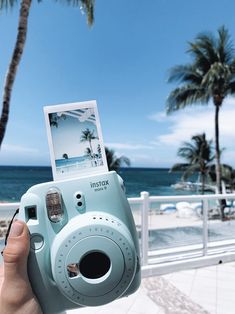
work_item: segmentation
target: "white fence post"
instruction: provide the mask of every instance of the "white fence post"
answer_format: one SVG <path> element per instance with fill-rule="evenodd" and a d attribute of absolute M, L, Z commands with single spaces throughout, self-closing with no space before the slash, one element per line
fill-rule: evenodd
<path fill-rule="evenodd" d="M 147 192 L 141 192 L 142 205 L 141 220 L 141 237 L 142 257 L 142 264 L 143 266 L 148 265 L 148 261 L 149 241 L 149 237 L 148 224 L 149 204 L 149 193 Z"/>
<path fill-rule="evenodd" d="M 208 199 L 203 199 L 203 256 L 205 256 L 207 255 L 208 245 L 208 210 L 209 208 Z"/>

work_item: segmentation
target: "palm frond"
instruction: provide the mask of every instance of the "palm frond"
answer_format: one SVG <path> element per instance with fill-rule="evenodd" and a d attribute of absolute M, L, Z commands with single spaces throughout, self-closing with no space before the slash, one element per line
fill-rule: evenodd
<path fill-rule="evenodd" d="M 94 20 L 94 14 L 95 0 L 57 0 L 55 1 L 65 2 L 69 5 L 76 7 L 80 7 L 81 12 L 85 13 L 87 18 L 87 22 L 90 27 L 93 24 Z"/>
<path fill-rule="evenodd" d="M 98 138 L 94 133 L 94 130 L 89 130 L 91 129 L 87 128 L 86 129 L 82 131 L 82 136 L 81 134 L 80 141 L 83 142 L 90 141 L 95 139 L 99 139 Z"/>
<path fill-rule="evenodd" d="M 91 26 L 93 24 L 94 20 L 94 12 L 95 0 L 80 0 L 81 8 L 85 11 L 87 18 L 88 25 Z"/>
<path fill-rule="evenodd" d="M 208 56 L 197 44 L 198 43 L 190 42 L 189 43 L 189 48 L 187 51 L 192 57 L 194 61 L 193 62 L 194 67 L 195 67 L 202 72 L 202 74 L 206 73 L 209 69 L 211 64 L 210 60 Z"/>
<path fill-rule="evenodd" d="M 234 58 L 229 65 L 230 67 L 231 72 L 232 74 L 232 78 L 230 79 L 234 79 L 235 71 L 235 57 Z M 235 55 L 235 53 L 233 54 Z"/>
<path fill-rule="evenodd" d="M 167 99 L 166 104 L 166 110 L 168 114 L 172 112 L 177 110 L 182 109 L 189 105 L 193 105 L 198 103 L 203 104 L 207 104 L 210 98 L 210 94 L 203 88 L 197 86 L 193 84 L 185 84 L 185 85 L 175 89 L 171 92 Z"/>
<path fill-rule="evenodd" d="M 216 47 L 217 47 L 216 42 L 217 42 L 215 38 L 212 33 L 208 32 L 207 32 L 199 34 L 196 38 L 195 43 L 195 44 L 203 53 L 209 61 L 211 63 L 217 62 L 219 61 Z"/>
<path fill-rule="evenodd" d="M 235 80 L 233 81 L 231 81 L 228 86 L 227 91 L 226 95 L 227 93 L 227 95 L 231 94 L 235 94 Z"/>
<path fill-rule="evenodd" d="M 12 8 L 17 2 L 17 0 L 0 0 L 0 10 L 5 9 Z"/>
<path fill-rule="evenodd" d="M 188 82 L 199 86 L 202 80 L 202 76 L 200 72 L 193 66 L 189 64 L 190 65 L 178 65 L 172 68 L 169 72 L 168 82 L 172 82 L 176 81 L 183 82 Z"/>
<path fill-rule="evenodd" d="M 177 153 L 178 156 L 185 159 L 190 163 L 192 163 L 195 155 L 195 147 L 193 145 L 189 146 L 191 144 L 189 143 L 185 143 L 189 145 L 187 147 L 186 145 L 181 147 L 180 147 Z"/>
<path fill-rule="evenodd" d="M 169 172 L 180 171 L 184 171 L 188 168 L 189 164 L 187 163 L 178 163 L 174 164 L 170 169 Z"/>
<path fill-rule="evenodd" d="M 121 166 L 125 164 L 125 165 L 130 166 L 131 164 L 130 159 L 125 156 L 117 157 L 113 149 L 111 149 L 107 147 L 105 147 L 105 152 L 107 160 L 107 162 L 109 170 L 113 170 L 118 171 Z"/>
<path fill-rule="evenodd" d="M 184 172 L 182 175 L 182 179 L 185 180 L 191 176 L 196 172 L 199 172 L 200 170 L 200 166 L 197 164 L 191 164 L 193 165 L 189 165 L 189 166 Z"/>
<path fill-rule="evenodd" d="M 125 156 L 120 156 L 122 157 L 119 157 L 121 161 L 121 164 L 125 164 L 126 166 L 130 166 L 131 164 L 131 162 L 129 158 Z"/>
<path fill-rule="evenodd" d="M 233 44 L 231 40 L 230 36 L 227 29 L 226 30 L 225 26 L 221 26 L 218 30 L 219 39 L 218 40 L 218 45 L 217 49 L 219 57 L 220 62 L 228 64 L 233 62 L 234 55 L 234 51 Z"/>
<path fill-rule="evenodd" d="M 210 69 L 205 75 L 202 81 L 201 85 L 208 89 L 211 95 L 215 92 L 222 94 L 224 94 L 224 92 L 227 88 L 227 82 L 229 82 L 231 75 L 230 67 L 227 65 L 220 62 L 215 62 L 215 63 L 211 65 Z"/>

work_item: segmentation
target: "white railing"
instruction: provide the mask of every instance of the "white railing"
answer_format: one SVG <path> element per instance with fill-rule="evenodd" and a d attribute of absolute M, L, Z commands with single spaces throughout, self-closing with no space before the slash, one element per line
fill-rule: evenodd
<path fill-rule="evenodd" d="M 131 207 L 138 205 L 140 211 L 141 223 L 141 240 L 142 270 L 144 276 L 151 276 L 155 274 L 162 274 L 182 269 L 205 266 L 223 262 L 235 260 L 235 232 L 229 239 L 210 242 L 208 238 L 208 216 L 210 207 L 209 205 L 212 200 L 217 204 L 217 209 L 219 209 L 218 201 L 222 199 L 229 201 L 235 206 L 235 194 L 228 194 L 198 195 L 176 196 L 149 196 L 149 192 L 141 192 L 140 197 L 132 198 L 128 199 Z M 149 222 L 151 218 L 150 211 L 151 204 L 155 203 L 159 204 L 153 215 L 159 218 L 160 211 L 159 209 L 161 204 L 170 203 L 178 203 L 182 201 L 192 203 L 201 201 L 202 205 L 202 215 L 199 221 L 201 220 L 202 236 L 202 244 L 192 244 L 175 247 L 156 250 L 150 250 L 149 245 Z M 235 208 L 233 208 L 234 212 L 235 215 Z M 231 216 L 228 218 L 235 218 Z M 164 228 L 160 229 L 164 231 Z"/>
<path fill-rule="evenodd" d="M 140 242 L 142 262 L 142 272 L 144 277 L 158 274 L 162 274 L 182 269 L 198 267 L 210 265 L 222 262 L 235 260 L 235 234 L 228 238 L 212 242 L 208 238 L 209 225 L 208 216 L 211 201 L 217 202 L 217 208 L 219 199 L 231 200 L 235 206 L 235 194 L 209 195 L 170 196 L 149 196 L 149 192 L 141 192 L 140 197 L 128 198 L 129 203 L 134 212 L 137 210 L 133 208 L 138 206 L 138 213 L 139 221 L 137 226 L 140 236 Z M 167 247 L 159 249 L 151 249 L 149 245 L 149 231 L 150 233 L 149 223 L 153 214 L 157 220 L 160 219 L 160 205 L 167 203 L 178 203 L 183 201 L 191 203 L 200 201 L 202 204 L 202 216 L 198 218 L 198 222 L 202 230 L 202 239 L 201 243 L 179 245 L 171 248 Z M 19 203 L 0 203 L 0 217 L 10 217 L 15 211 L 19 207 Z M 159 205 L 156 207 L 152 213 L 150 206 L 155 203 Z M 171 225 L 171 229 L 172 229 L 177 227 Z M 164 233 L 164 227 L 160 228 Z M 175 220 L 177 223 L 177 218 L 175 215 Z M 171 215 L 165 215 L 169 217 Z"/>

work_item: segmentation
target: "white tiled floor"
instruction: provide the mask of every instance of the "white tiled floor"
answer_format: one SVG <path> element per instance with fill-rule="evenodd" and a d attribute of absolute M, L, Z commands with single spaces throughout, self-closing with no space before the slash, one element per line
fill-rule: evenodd
<path fill-rule="evenodd" d="M 164 276 L 154 277 L 143 279 L 140 289 L 134 294 L 126 298 L 122 298 L 105 306 L 93 308 L 85 308 L 67 312 L 70 314 L 88 314 L 168 314 L 235 314 L 235 263 L 231 263 L 221 264 L 214 266 L 183 271 L 169 274 Z"/>
<path fill-rule="evenodd" d="M 192 270 L 189 270 L 177 273 L 173 273 L 167 276 L 168 280 L 189 297 L 191 300 L 200 305 L 211 314 L 235 314 L 235 263 L 227 263 L 225 264 L 221 264 L 214 266 Z"/>
<path fill-rule="evenodd" d="M 98 307 L 90 308 L 85 308 L 77 310 L 72 310 L 67 312 L 67 313 L 72 314 L 78 313 L 85 314 L 98 314 L 96 313 L 103 314 L 122 314 L 120 313 L 137 314 L 158 313 L 159 309 L 158 305 L 147 296 L 147 290 L 143 287 L 141 287 L 136 293 L 128 297 L 122 298 L 111 303 L 107 305 Z"/>

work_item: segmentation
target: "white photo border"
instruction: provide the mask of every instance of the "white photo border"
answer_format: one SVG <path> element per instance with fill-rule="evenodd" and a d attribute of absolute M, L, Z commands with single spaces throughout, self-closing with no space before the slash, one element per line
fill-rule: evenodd
<path fill-rule="evenodd" d="M 107 161 L 103 139 L 100 122 L 97 106 L 96 100 L 91 100 L 89 101 L 78 102 L 61 104 L 49 106 L 44 106 L 44 114 L 46 125 L 49 149 L 52 169 L 53 178 L 55 181 L 57 180 L 73 178 L 77 178 L 108 172 L 108 168 Z M 76 110 L 80 109 L 93 109 L 95 114 L 95 123 L 99 140 L 100 147 L 103 164 L 98 166 L 84 169 L 80 169 L 79 171 L 69 172 L 60 173 L 57 171 L 55 154 L 54 149 L 53 140 L 51 131 L 51 127 L 49 118 L 49 114 L 69 111 Z"/>

